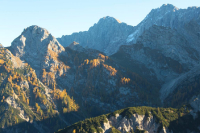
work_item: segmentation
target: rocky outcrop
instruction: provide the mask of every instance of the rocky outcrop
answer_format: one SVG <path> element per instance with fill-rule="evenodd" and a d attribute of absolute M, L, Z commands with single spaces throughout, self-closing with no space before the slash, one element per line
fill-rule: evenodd
<path fill-rule="evenodd" d="M 19 59 L 21 58 L 18 57 L 13 55 L 9 50 L 5 49 L 7 59 L 9 59 L 12 63 L 13 64 L 12 67 L 15 68 L 23 68 L 25 64 L 26 63 Z"/>
<path fill-rule="evenodd" d="M 159 131 L 160 124 L 159 124 L 155 122 L 155 118 L 153 116 L 147 117 L 144 115 L 133 114 L 131 118 L 129 119 L 118 114 L 117 113 L 115 117 L 113 116 L 108 119 L 108 123 L 104 123 L 102 128 L 105 133 L 109 132 L 111 129 L 113 127 L 120 131 L 122 133 L 126 133 L 131 131 L 131 130 L 135 131 L 137 129 L 141 130 L 145 130 L 146 132 L 147 133 L 152 133 L 156 132 L 163 133 L 169 133 L 169 131 L 164 128 L 163 128 Z"/>
<path fill-rule="evenodd" d="M 74 41 L 74 42 L 71 43 L 68 47 L 73 50 L 81 52 L 85 51 L 84 50 L 84 48 L 83 47 L 79 45 L 79 43 Z"/>
<path fill-rule="evenodd" d="M 67 35 L 60 37 L 62 38 L 57 38 L 60 43 L 64 46 L 68 46 L 74 41 L 78 42 L 79 44 L 80 45 L 85 48 L 90 48 L 98 50 L 107 54 L 108 55 L 110 55 L 116 52 L 121 45 L 125 44 L 125 41 L 129 34 L 130 35 L 133 31 L 134 27 L 128 25 L 124 23 L 122 23 L 118 20 L 112 17 L 107 16 L 107 17 L 102 18 L 98 21 L 99 22 L 93 25 L 95 26 L 90 27 L 88 31 L 81 32 L 77 33 L 73 33 L 72 35 Z"/>
<path fill-rule="evenodd" d="M 6 100 L 7 103 L 12 107 L 19 110 L 20 111 L 19 116 L 20 118 L 28 122 L 29 122 L 29 117 L 28 116 L 24 111 L 23 107 L 19 105 L 21 104 L 17 103 L 15 99 L 18 99 L 18 96 L 15 94 L 12 95 L 14 96 L 9 96 Z"/>

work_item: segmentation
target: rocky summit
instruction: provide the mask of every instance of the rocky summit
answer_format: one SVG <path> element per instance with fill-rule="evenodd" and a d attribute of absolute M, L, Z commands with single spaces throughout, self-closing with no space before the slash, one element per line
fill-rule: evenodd
<path fill-rule="evenodd" d="M 12 42 L 10 49 L 13 54 L 14 55 L 30 65 L 33 69 L 35 69 L 38 76 L 38 78 L 42 79 L 46 81 L 52 85 L 57 75 L 61 75 L 65 72 L 67 71 L 67 66 L 62 63 L 58 61 L 58 57 L 61 53 L 65 51 L 64 47 L 57 41 L 55 37 L 50 34 L 47 30 L 37 26 L 30 26 L 23 31 L 21 35 Z M 42 77 L 43 74 L 46 74 L 46 70 L 48 72 L 49 76 L 44 76 Z M 57 67 L 58 68 L 60 69 L 58 71 Z M 52 78 L 48 77 L 51 76 Z"/>
<path fill-rule="evenodd" d="M 50 67 L 50 63 L 56 61 L 56 57 L 59 56 L 57 55 L 63 51 L 64 51 L 64 47 L 61 45 L 59 43 L 46 29 L 41 28 L 37 26 L 31 26 L 27 28 L 26 28 L 19 37 L 14 40 L 11 45 L 11 52 L 16 56 L 20 58 L 30 64 L 33 68 L 37 70 L 42 68 L 45 67 Z M 48 57 L 49 59 L 45 61 Z"/>

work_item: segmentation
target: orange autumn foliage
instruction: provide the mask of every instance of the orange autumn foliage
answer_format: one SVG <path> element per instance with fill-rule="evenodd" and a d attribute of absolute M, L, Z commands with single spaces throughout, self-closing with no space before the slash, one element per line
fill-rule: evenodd
<path fill-rule="evenodd" d="M 102 65 L 109 71 L 111 76 L 115 76 L 117 72 L 117 70 L 111 66 L 109 66 L 105 64 Z"/>
<path fill-rule="evenodd" d="M 0 63 L 1 65 L 4 64 L 4 60 L 0 59 Z"/>
<path fill-rule="evenodd" d="M 100 64 L 100 60 L 98 59 L 94 59 L 90 61 L 90 64 L 93 66 L 91 67 L 95 67 L 99 65 Z"/>
<path fill-rule="evenodd" d="M 126 77 L 122 78 L 121 77 L 121 82 L 122 84 L 126 84 L 130 82 L 130 78 L 124 78 Z"/>

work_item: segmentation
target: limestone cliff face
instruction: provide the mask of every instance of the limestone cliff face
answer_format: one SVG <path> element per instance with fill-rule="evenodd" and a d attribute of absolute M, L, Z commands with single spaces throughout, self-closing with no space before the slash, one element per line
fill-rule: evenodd
<path fill-rule="evenodd" d="M 58 56 L 65 50 L 63 46 L 45 29 L 41 28 L 37 26 L 30 26 L 24 30 L 20 36 L 13 41 L 10 49 L 13 54 L 21 59 L 31 65 L 32 68 L 36 70 L 37 76 L 46 81 L 47 81 L 49 85 L 49 82 L 54 82 L 56 74 L 57 75 L 62 75 L 67 70 L 67 66 L 66 66 L 62 63 L 58 61 Z M 45 72 L 47 71 L 48 73 Z"/>
<path fill-rule="evenodd" d="M 151 115 L 147 117 L 148 116 L 142 115 L 140 115 L 136 113 L 134 114 L 132 114 L 132 116 L 130 118 L 124 117 L 121 115 L 117 114 L 106 119 L 107 122 L 102 123 L 100 127 L 97 127 L 101 129 L 101 133 L 111 133 L 115 132 L 119 133 L 132 133 L 134 130 L 134 132 L 151 133 L 173 133 L 173 131 L 163 126 L 159 123 L 156 122 L 156 120 L 155 116 Z M 78 131 L 76 132 L 81 132 L 82 130 L 78 129 L 72 129 L 78 125 L 74 124 L 74 125 L 70 126 L 62 131 L 61 129 L 61 132 L 71 133 L 74 130 Z M 84 130 L 88 130 L 83 128 L 85 127 L 82 127 L 83 130 Z M 79 124 L 78 122 L 77 124 Z M 80 124 L 79 126 L 81 126 Z"/>
<path fill-rule="evenodd" d="M 101 18 L 96 25 L 95 23 L 94 26 L 90 27 L 88 31 L 81 32 L 77 33 L 73 33 L 72 35 L 67 35 L 60 37 L 62 38 L 57 38 L 60 43 L 64 46 L 68 46 L 74 41 L 78 42 L 81 46 L 90 48 L 98 50 L 107 54 L 108 55 L 110 55 L 116 52 L 121 45 L 125 44 L 125 40 L 133 31 L 134 27 L 128 25 L 124 23 L 122 23 L 118 20 L 114 18 L 110 17 L 106 16 L 108 17 Z"/>
<path fill-rule="evenodd" d="M 21 61 L 19 57 L 14 56 L 9 50 L 5 49 L 7 59 L 8 59 L 12 62 L 13 66 L 11 67 L 16 68 L 23 68 L 25 64 L 23 61 Z"/>
<path fill-rule="evenodd" d="M 129 119 L 128 119 L 125 117 L 120 116 L 122 115 L 116 114 L 116 117 L 113 116 L 109 118 L 107 123 L 104 123 L 102 127 L 103 131 L 103 133 L 108 133 L 110 132 L 112 127 L 113 127 L 118 130 L 122 133 L 123 133 L 131 132 L 131 130 L 135 131 L 138 127 L 139 130 L 145 130 L 145 133 L 153 133 L 157 132 L 162 133 L 171 133 L 164 127 L 159 131 L 160 124 L 159 124 L 155 122 L 155 118 L 153 116 L 147 117 L 144 115 L 133 114 L 131 118 Z"/>

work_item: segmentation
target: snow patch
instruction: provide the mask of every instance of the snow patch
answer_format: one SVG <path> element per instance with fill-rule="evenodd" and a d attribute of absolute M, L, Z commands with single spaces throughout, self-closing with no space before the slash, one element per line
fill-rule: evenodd
<path fill-rule="evenodd" d="M 127 44 L 128 43 L 136 39 L 136 37 L 138 34 L 139 30 L 136 30 L 135 32 L 128 36 L 127 40 Z"/>

